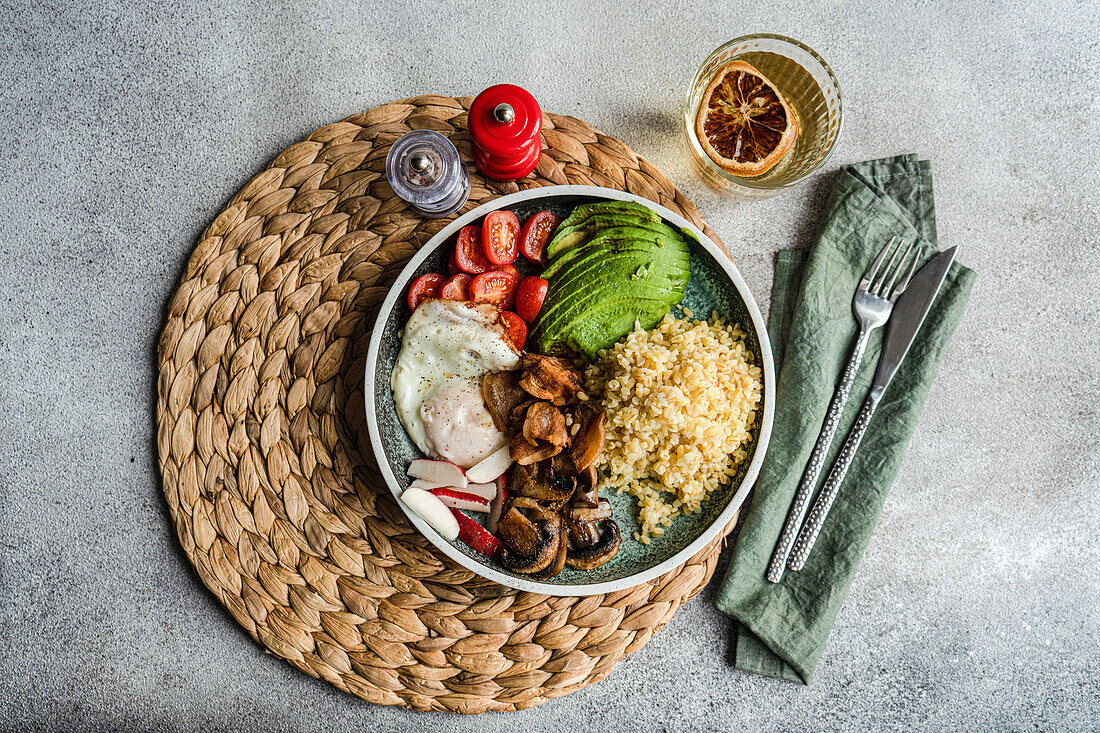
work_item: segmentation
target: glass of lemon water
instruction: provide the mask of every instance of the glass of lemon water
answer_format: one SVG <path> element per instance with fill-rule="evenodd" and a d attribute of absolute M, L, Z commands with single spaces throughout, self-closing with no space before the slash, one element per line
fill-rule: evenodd
<path fill-rule="evenodd" d="M 842 123 L 842 100 L 839 84 L 831 68 L 817 53 L 797 40 L 774 34 L 753 34 L 731 40 L 712 52 L 697 70 L 688 93 L 683 116 L 685 141 L 695 168 L 704 181 L 723 194 L 742 199 L 768 198 L 805 180 L 827 161 L 838 139 Z"/>

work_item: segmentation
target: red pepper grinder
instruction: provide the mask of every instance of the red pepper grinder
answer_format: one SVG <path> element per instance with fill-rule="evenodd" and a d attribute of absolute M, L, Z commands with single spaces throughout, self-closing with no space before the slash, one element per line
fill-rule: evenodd
<path fill-rule="evenodd" d="M 486 89 L 474 99 L 469 112 L 468 123 L 473 143 L 473 155 L 476 165 L 486 177 L 501 181 L 513 181 L 527 176 L 537 164 L 541 150 L 539 134 L 541 129 L 541 109 L 534 97 L 522 87 L 509 84 L 499 84 Z"/>

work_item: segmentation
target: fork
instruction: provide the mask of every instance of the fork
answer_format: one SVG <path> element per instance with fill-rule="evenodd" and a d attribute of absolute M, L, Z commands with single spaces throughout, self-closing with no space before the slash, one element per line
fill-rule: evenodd
<path fill-rule="evenodd" d="M 903 251 L 898 236 L 894 236 L 880 251 L 859 283 L 853 302 L 854 315 L 859 322 L 860 332 L 842 377 L 830 404 L 827 415 L 798 488 L 792 505 L 767 571 L 767 579 L 776 584 L 782 579 L 789 557 L 805 518 L 817 482 L 864 355 L 870 335 L 889 320 L 894 304 L 907 287 L 916 267 L 919 251 L 913 252 L 915 244 L 911 242 Z M 886 266 L 881 266 L 889 253 L 890 258 Z"/>

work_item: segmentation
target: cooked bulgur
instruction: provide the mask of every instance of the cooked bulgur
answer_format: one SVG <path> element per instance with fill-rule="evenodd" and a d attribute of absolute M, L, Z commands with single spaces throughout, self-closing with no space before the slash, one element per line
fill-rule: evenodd
<path fill-rule="evenodd" d="M 744 333 L 738 324 L 727 324 L 714 313 L 709 322 L 698 320 L 690 310 L 684 308 L 685 319 L 677 320 L 669 313 L 652 331 L 638 327 L 610 349 L 600 352 L 597 362 L 587 369 L 587 390 L 606 409 L 606 440 L 599 462 L 604 485 L 632 495 L 638 500 L 640 531 L 633 536 L 647 545 L 651 536 L 660 536 L 675 516 L 696 513 L 712 492 L 732 479 L 747 455 L 745 448 L 761 399 L 761 369 L 744 343 Z"/>

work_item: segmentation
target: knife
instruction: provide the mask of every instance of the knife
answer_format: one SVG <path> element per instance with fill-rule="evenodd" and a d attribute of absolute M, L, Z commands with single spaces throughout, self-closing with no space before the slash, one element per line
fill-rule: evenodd
<path fill-rule="evenodd" d="M 873 415 L 885 391 L 896 374 L 940 289 L 957 251 L 956 246 L 936 255 L 919 270 L 897 303 L 889 322 L 883 348 L 870 392 L 798 536 L 788 562 L 788 568 L 795 571 L 802 568 L 818 536 Z"/>

